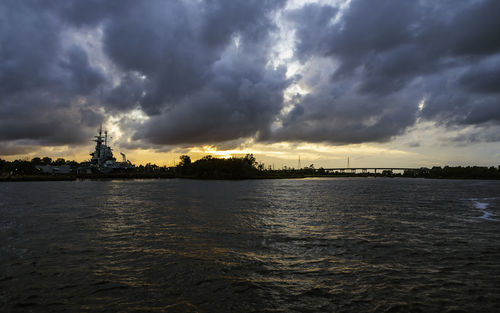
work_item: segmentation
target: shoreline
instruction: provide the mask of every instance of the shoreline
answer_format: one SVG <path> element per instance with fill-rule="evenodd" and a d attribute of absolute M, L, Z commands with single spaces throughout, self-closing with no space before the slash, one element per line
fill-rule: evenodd
<path fill-rule="evenodd" d="M 355 177 L 362 178 L 404 178 L 413 179 L 417 178 L 432 179 L 474 180 L 500 180 L 499 178 L 485 177 L 434 177 L 412 176 L 395 175 L 391 176 L 381 175 L 345 175 L 286 175 L 272 174 L 259 176 L 234 178 L 228 177 L 200 177 L 184 175 L 185 176 L 178 176 L 171 174 L 121 174 L 91 175 L 18 175 L 14 176 L 0 177 L 0 182 L 28 182 L 51 181 L 73 181 L 96 180 L 123 180 L 146 179 L 184 179 L 207 180 L 228 180 L 232 181 L 243 180 L 274 179 L 296 179 L 319 178 L 351 178 Z"/>

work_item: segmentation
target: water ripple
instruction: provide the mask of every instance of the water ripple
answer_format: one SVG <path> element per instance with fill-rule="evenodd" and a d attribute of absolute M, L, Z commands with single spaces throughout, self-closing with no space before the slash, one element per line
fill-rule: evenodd
<path fill-rule="evenodd" d="M 500 230 L 495 218 L 498 214 L 500 182 L 488 182 L 406 179 L 347 179 L 312 180 L 217 181 L 171 180 L 53 182 L 0 184 L 0 311 L 5 312 L 103 312 L 414 312 L 494 312 L 500 305 L 500 248 Z"/>

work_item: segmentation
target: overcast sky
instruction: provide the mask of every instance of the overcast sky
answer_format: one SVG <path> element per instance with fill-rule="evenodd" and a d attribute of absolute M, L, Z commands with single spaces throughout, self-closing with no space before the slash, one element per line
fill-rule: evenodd
<path fill-rule="evenodd" d="M 204 154 L 233 155 L 250 152 L 268 164 L 296 166 L 299 154 L 303 165 L 344 166 L 349 155 L 353 166 L 500 165 L 500 0 L 345 1 L 252 0 L 86 1 L 31 1 L 5 0 L 0 2 L 0 157 L 7 159 L 47 155 L 85 160 L 93 148 L 91 140 L 101 122 L 110 132 L 115 155 L 121 150 L 137 163 L 153 162 L 171 165 L 181 152 L 197 157 Z"/>

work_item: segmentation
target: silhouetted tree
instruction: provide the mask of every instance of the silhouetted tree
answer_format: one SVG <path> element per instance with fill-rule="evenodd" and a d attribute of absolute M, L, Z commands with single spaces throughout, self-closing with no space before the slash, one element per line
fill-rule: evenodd
<path fill-rule="evenodd" d="M 179 166 L 182 167 L 189 167 L 191 164 L 191 158 L 187 155 L 181 155 L 180 158 L 181 162 L 180 160 Z"/>
<path fill-rule="evenodd" d="M 11 173 L 15 175 L 30 175 L 38 173 L 39 171 L 35 166 L 34 164 L 27 160 L 16 160 L 6 164 L 5 168 L 4 166 L 4 171 Z"/>
<path fill-rule="evenodd" d="M 53 165 L 58 165 L 58 166 L 66 164 L 66 160 L 63 158 L 57 158 L 53 163 Z"/>
<path fill-rule="evenodd" d="M 78 167 L 79 163 L 73 160 L 69 161 L 67 159 L 66 164 L 70 165 L 71 168 L 75 168 Z"/>
<path fill-rule="evenodd" d="M 31 161 L 32 164 L 35 165 L 42 165 L 42 161 L 40 157 L 34 157 Z"/>
<path fill-rule="evenodd" d="M 248 163 L 251 167 L 255 167 L 257 163 L 255 157 L 254 158 L 253 154 L 246 154 L 246 155 L 243 160 L 244 162 Z"/>
<path fill-rule="evenodd" d="M 52 159 L 49 157 L 43 157 L 42 160 L 42 164 L 45 165 L 50 165 L 52 163 Z"/>
<path fill-rule="evenodd" d="M 5 168 L 8 163 L 6 160 L 0 159 L 0 173 L 5 171 Z"/>

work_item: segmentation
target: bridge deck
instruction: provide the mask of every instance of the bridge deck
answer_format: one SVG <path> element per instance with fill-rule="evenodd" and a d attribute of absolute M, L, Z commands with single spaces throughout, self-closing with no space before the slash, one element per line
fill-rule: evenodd
<path fill-rule="evenodd" d="M 348 167 L 350 168 L 347 167 L 343 168 L 324 168 L 324 170 L 332 171 L 339 170 L 384 170 L 417 170 L 420 168 L 415 168 L 395 167 Z"/>

